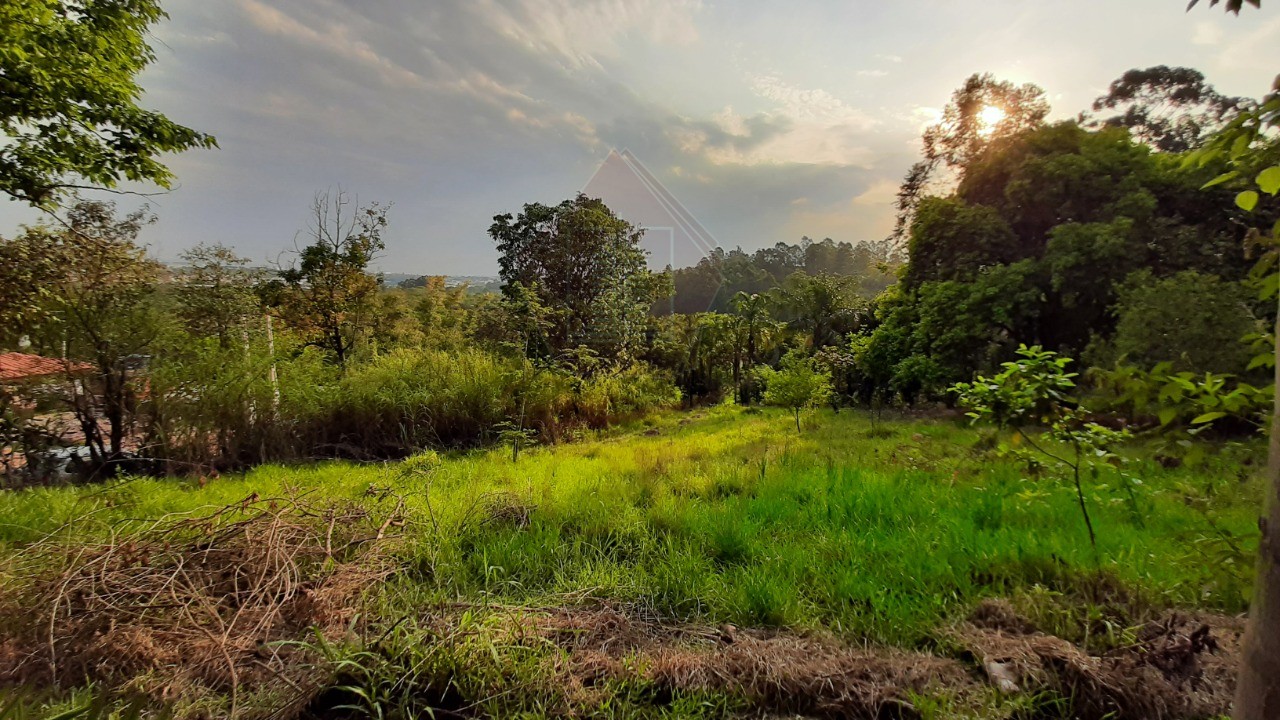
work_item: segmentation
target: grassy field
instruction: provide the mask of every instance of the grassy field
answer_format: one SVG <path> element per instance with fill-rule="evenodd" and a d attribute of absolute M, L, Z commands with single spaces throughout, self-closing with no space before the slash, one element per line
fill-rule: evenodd
<path fill-rule="evenodd" d="M 817 411 L 799 436 L 785 413 L 724 407 L 659 417 L 591 440 L 525 452 L 513 463 L 510 448 L 386 465 L 325 464 L 260 468 L 242 476 L 196 481 L 134 479 L 107 487 L 38 489 L 0 495 L 0 552 L 11 599 L 4 624 L 18 638 L 26 604 L 46 598 L 60 558 L 74 566 L 74 547 L 115 548 L 162 527 L 239 503 L 235 517 L 265 505 L 317 508 L 349 503 L 362 518 L 313 512 L 316 535 L 332 545 L 335 528 L 377 537 L 357 539 L 347 564 L 378 565 L 346 603 L 340 631 L 297 634 L 314 683 L 251 684 L 232 673 L 231 693 L 169 688 L 178 715 L 213 717 L 288 702 L 302 716 L 404 716 L 433 706 L 443 716 L 719 717 L 768 711 L 854 717 L 766 688 L 715 680 L 731 671 L 672 653 L 707 633 L 746 633 L 763 658 L 852 658 L 911 653 L 913 667 L 928 666 L 933 657 L 974 661 L 953 632 L 983 600 L 999 598 L 1040 629 L 1098 654 L 1133 643 L 1140 625 L 1172 607 L 1228 615 L 1243 612 L 1261 492 L 1256 444 L 1225 446 L 1195 470 L 1165 467 L 1133 449 L 1142 483 L 1136 506 L 1103 475 L 1088 485 L 1099 546 L 1091 548 L 1070 487 L 985 450 L 991 438 L 954 421 L 890 418 L 875 428 L 863 413 Z M 1087 717 L 1080 705 L 1049 690 L 1016 699 L 899 679 L 899 699 L 918 717 Z M 154 700 L 154 682 L 104 680 L 87 671 L 80 691 L 42 692 L 37 674 L 15 682 L 13 716 L 40 717 L 40 707 L 67 708 L 121 686 Z M 314 572 L 327 578 L 343 560 L 330 550 Z M 605 664 L 597 676 L 583 670 L 584 657 Z"/>

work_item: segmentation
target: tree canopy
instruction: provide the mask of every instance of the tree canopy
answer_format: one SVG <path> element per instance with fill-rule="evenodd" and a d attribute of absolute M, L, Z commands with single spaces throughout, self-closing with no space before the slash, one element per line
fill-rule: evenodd
<path fill-rule="evenodd" d="M 69 192 L 84 186 L 114 188 L 124 181 L 147 182 L 168 188 L 174 176 L 160 160 L 164 153 L 217 146 L 215 139 L 137 105 L 143 93 L 135 77 L 156 58 L 147 40 L 148 29 L 166 16 L 156 0 L 13 0 L 0 4 L 0 125 L 8 141 L 0 145 L 0 191 L 13 199 L 46 209 L 56 206 Z"/>

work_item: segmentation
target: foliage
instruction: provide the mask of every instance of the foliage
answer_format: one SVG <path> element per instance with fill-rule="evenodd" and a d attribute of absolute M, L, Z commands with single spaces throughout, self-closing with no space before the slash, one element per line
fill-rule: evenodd
<path fill-rule="evenodd" d="M 7 141 L 0 143 L 0 193 L 47 210 L 58 205 L 77 182 L 114 189 L 122 180 L 152 182 L 167 188 L 174 177 L 158 158 L 164 153 L 217 146 L 214 138 L 173 122 L 161 114 L 140 108 L 136 103 L 142 92 L 135 78 L 156 58 L 147 41 L 148 29 L 166 16 L 156 0 L 21 0 L 0 5 L 0 123 Z"/>
<path fill-rule="evenodd" d="M 1255 103 L 1247 98 L 1224 96 L 1207 83 L 1203 74 L 1191 68 L 1162 66 L 1141 69 L 1132 69 L 1111 83 L 1107 94 L 1098 98 L 1093 104 L 1094 113 L 1106 110 L 1121 110 L 1119 115 L 1093 121 L 1098 125 L 1128 128 L 1135 139 L 1162 152 L 1184 152 L 1197 148 L 1238 113 L 1248 109 Z"/>
<path fill-rule="evenodd" d="M 183 265 L 176 279 L 175 295 L 177 314 L 192 334 L 214 337 L 223 349 L 231 348 L 249 321 L 262 312 L 256 288 L 262 278 L 248 266 L 249 260 L 236 254 L 232 249 L 222 245 L 206 245 L 202 244 L 181 253 Z"/>
<path fill-rule="evenodd" d="M 936 178 L 939 169 L 950 169 L 963 180 L 970 166 L 989 145 L 1040 126 L 1050 110 L 1042 89 L 1032 84 L 1017 85 L 996 79 L 990 74 L 973 74 L 954 92 L 939 121 L 925 129 L 922 136 L 924 158 L 910 168 L 898 192 L 896 206 L 896 223 L 892 239 L 900 243 L 909 237 L 916 210 Z M 1000 115 L 993 124 L 985 111 L 995 108 Z"/>
<path fill-rule="evenodd" d="M 830 373 L 820 368 L 814 360 L 797 351 L 793 351 L 782 359 L 781 366 L 778 370 L 768 369 L 762 372 L 762 380 L 765 386 L 764 400 L 766 404 L 789 409 L 794 416 L 797 432 L 801 432 L 800 415 L 803 410 L 822 405 L 828 398 L 832 390 L 832 381 Z"/>
<path fill-rule="evenodd" d="M 1116 290 L 1117 300 L 1114 310 L 1117 319 L 1114 334 L 1109 340 L 1096 342 L 1086 355 L 1095 366 L 1110 366 L 1120 358 L 1139 367 L 1148 367 L 1167 361 L 1178 371 L 1242 374 L 1247 370 L 1253 353 L 1241 339 L 1258 331 L 1258 323 L 1249 307 L 1249 299 L 1242 285 L 1192 271 L 1186 271 L 1158 280 L 1147 269 L 1130 275 Z"/>
<path fill-rule="evenodd" d="M 1116 444 L 1129 436 L 1126 432 L 1112 430 L 1090 420 L 1074 397 L 1076 374 L 1065 370 L 1072 360 L 1038 347 L 1021 346 L 1017 352 L 1019 359 L 1003 363 L 1003 371 L 992 377 L 979 377 L 970 383 L 958 383 L 952 388 L 974 422 L 987 422 L 1002 428 L 1012 428 L 1034 452 L 1055 464 L 1061 479 L 1071 479 L 1076 491 L 1079 509 L 1093 546 L 1097 546 L 1096 532 L 1087 505 L 1082 476 L 1098 481 L 1104 472 L 1115 474 L 1121 487 L 1126 491 L 1131 510 L 1140 518 L 1133 488 L 1137 479 L 1114 470 L 1124 459 L 1114 451 Z M 1030 433 L 1032 427 L 1044 428 L 1042 436 L 1035 440 Z"/>
<path fill-rule="evenodd" d="M 867 304 L 858 294 L 856 281 L 849 277 L 823 274 L 815 275 L 794 273 L 775 294 L 774 304 L 780 311 L 780 319 L 787 321 L 793 329 L 803 332 L 808 336 L 808 345 L 814 352 L 828 345 L 839 344 L 847 334 L 857 329 Z"/>
<path fill-rule="evenodd" d="M 1133 425 L 1157 422 L 1156 432 L 1164 442 L 1164 454 L 1194 465 L 1202 460 L 1206 449 L 1203 443 L 1193 442 L 1198 434 L 1208 429 L 1256 431 L 1262 427 L 1273 403 L 1273 391 L 1248 384 L 1231 375 L 1177 371 L 1171 362 L 1160 362 L 1149 370 L 1127 363 L 1119 363 L 1111 370 L 1095 367 L 1089 372 L 1098 392 L 1090 400 L 1091 405 L 1107 411 L 1123 413 Z"/>
<path fill-rule="evenodd" d="M 675 292 L 670 303 L 658 302 L 653 310 L 656 314 L 714 312 L 730 312 L 738 294 L 763 296 L 780 287 L 798 273 L 814 276 L 825 275 L 848 279 L 848 284 L 864 297 L 871 298 L 892 284 L 900 261 L 887 242 L 838 243 L 829 238 L 817 242 L 804 236 L 798 244 L 779 243 L 748 254 L 740 248 L 729 250 L 717 247 L 692 267 L 676 269 L 671 273 Z"/>
<path fill-rule="evenodd" d="M 547 319 L 546 338 L 547 350 L 553 357 L 578 346 L 587 346 L 608 359 L 619 358 L 634 347 L 643 329 L 644 318 L 650 305 L 662 295 L 661 276 L 655 276 L 645 268 L 645 254 L 639 245 L 643 231 L 615 215 L 604 203 L 581 194 L 554 207 L 536 203 L 526 205 L 518 217 L 507 214 L 495 216 L 489 233 L 497 244 L 504 296 L 515 302 L 524 291 L 533 293 L 542 307 L 554 310 Z"/>
<path fill-rule="evenodd" d="M 330 353 L 339 365 L 345 364 L 353 350 L 369 329 L 370 305 L 381 283 L 380 278 L 369 274 L 369 265 L 385 247 L 381 236 L 387 225 L 387 207 L 375 203 L 352 208 L 353 200 L 340 189 L 336 194 L 322 193 L 314 199 L 311 224 L 307 231 L 312 243 L 299 251 L 296 265 L 279 273 L 279 279 L 265 289 L 270 304 L 276 306 L 285 321 L 308 338 L 308 342 Z"/>
<path fill-rule="evenodd" d="M 94 369 L 89 386 L 76 385 L 67 399 L 97 465 L 121 460 L 140 389 L 132 367 L 145 358 L 165 321 L 152 300 L 162 268 L 135 242 L 140 229 L 154 220 L 144 208 L 118 219 L 113 203 L 80 202 L 68 212 L 67 228 L 36 227 L 11 242 L 24 248 L 18 255 L 43 258 L 38 306 L 27 317 L 26 327 L 44 347 L 66 346 L 67 357 L 90 362 Z M 104 438 L 97 418 L 106 419 L 107 433 Z"/>

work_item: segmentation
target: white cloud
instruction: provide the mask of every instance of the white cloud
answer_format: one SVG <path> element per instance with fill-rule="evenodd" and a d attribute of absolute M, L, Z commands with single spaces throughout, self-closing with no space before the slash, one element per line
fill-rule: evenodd
<path fill-rule="evenodd" d="M 1215 22 L 1211 21 L 1200 21 L 1195 24 L 1191 42 L 1196 45 L 1209 46 L 1215 46 L 1220 44 L 1223 38 L 1224 34 L 1222 27 Z"/>
<path fill-rule="evenodd" d="M 855 206 L 877 206 L 893 204 L 896 200 L 899 185 L 887 179 L 876 180 L 867 190 L 852 199 L 851 204 Z"/>
<path fill-rule="evenodd" d="M 700 0 L 515 0 L 509 3 L 498 0 L 477 0 L 473 8 L 500 34 L 525 47 L 544 55 L 558 57 L 571 68 L 601 68 L 599 58 L 617 56 L 620 39 L 633 33 L 657 44 L 686 45 L 699 39 L 694 17 L 701 8 Z"/>
<path fill-rule="evenodd" d="M 353 36 L 348 25 L 340 21 L 333 22 L 322 28 L 316 28 L 304 23 L 280 10 L 255 0 L 239 0 L 239 6 L 252 24 L 263 32 L 288 38 L 302 44 L 311 46 L 371 69 L 390 87 L 421 87 L 425 85 L 424 78 L 374 51 L 368 43 Z"/>
<path fill-rule="evenodd" d="M 875 57 L 879 59 L 894 63 L 901 63 L 904 59 L 900 56 L 892 54 L 877 54 Z"/>
<path fill-rule="evenodd" d="M 889 74 L 887 71 L 876 69 L 872 70 L 861 70 L 857 72 L 857 76 L 870 77 L 883 77 Z"/>

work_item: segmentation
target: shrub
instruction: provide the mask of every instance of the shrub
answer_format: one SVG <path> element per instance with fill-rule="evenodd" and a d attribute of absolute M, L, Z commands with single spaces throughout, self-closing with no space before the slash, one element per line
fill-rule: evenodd
<path fill-rule="evenodd" d="M 816 362 L 799 351 L 793 351 L 783 358 L 780 370 L 765 369 L 762 374 L 766 387 L 764 398 L 766 404 L 788 408 L 795 417 L 797 432 L 801 432 L 800 415 L 802 410 L 823 404 L 832 392 L 832 382 L 830 374 L 819 369 Z"/>

